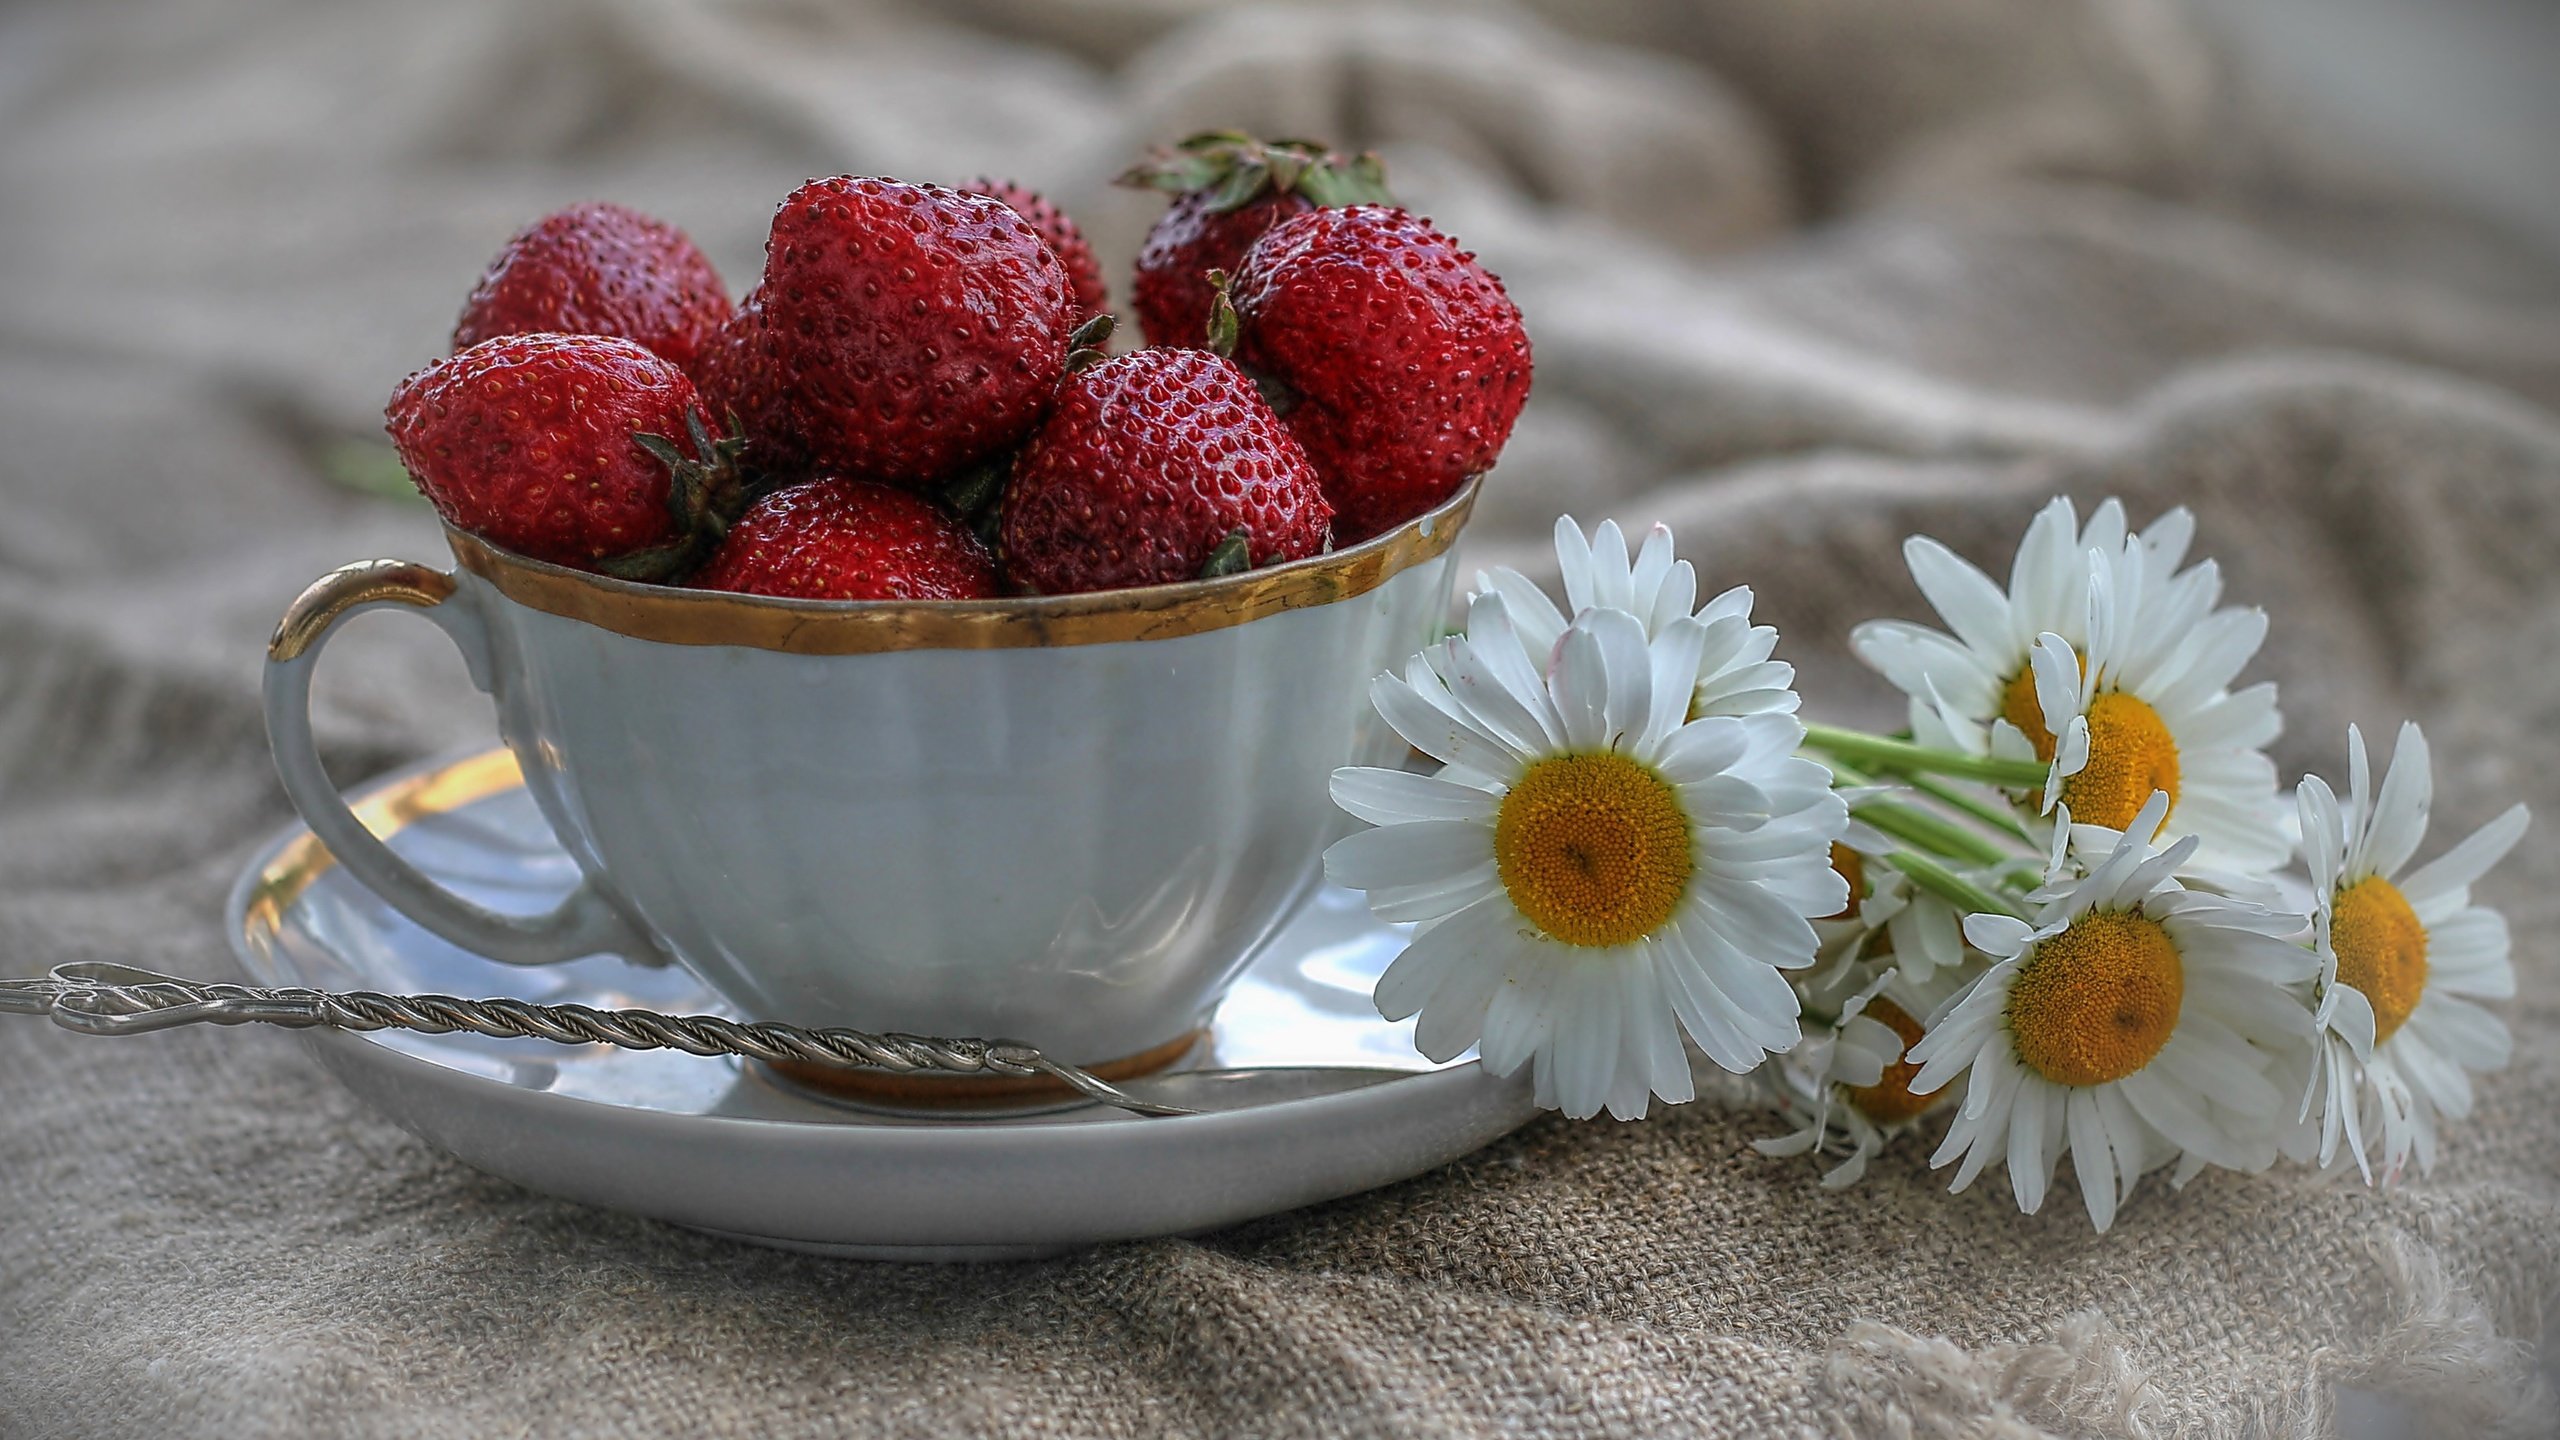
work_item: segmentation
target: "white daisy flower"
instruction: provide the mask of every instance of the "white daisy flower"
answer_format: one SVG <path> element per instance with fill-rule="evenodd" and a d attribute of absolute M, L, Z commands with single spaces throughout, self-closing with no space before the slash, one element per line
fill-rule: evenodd
<path fill-rule="evenodd" d="M 2310 951 L 2286 939 L 2304 929 L 2303 917 L 2183 887 L 2176 874 L 2202 842 L 2191 834 L 2158 851 L 2139 838 L 2155 833 L 2170 804 L 2164 793 L 2143 805 L 2111 852 L 2084 876 L 2044 903 L 2032 922 L 1986 913 L 1967 917 L 1966 938 L 1996 963 L 1933 1018 L 1909 1057 L 1922 1067 L 1909 1088 L 1926 1095 L 1962 1075 L 1969 1088 L 1932 1166 L 1963 1158 L 1951 1188 L 1961 1191 L 1994 1159 L 2005 1160 L 2018 1206 L 2030 1214 L 2040 1207 L 2058 1158 L 2070 1154 L 2089 1215 L 2102 1232 L 2143 1172 L 2172 1160 L 2255 1171 L 2272 1163 L 2311 1032 L 2311 1012 L 2287 986 L 2309 982 L 2318 971 Z"/>
<path fill-rule="evenodd" d="M 1547 663 L 1569 620 L 1598 607 L 1626 610 L 1643 622 L 1648 637 L 1659 636 L 1672 621 L 1692 616 L 1698 585 L 1693 565 L 1675 557 L 1673 535 L 1667 525 L 1654 524 L 1633 560 L 1617 522 L 1604 520 L 1588 537 L 1570 516 L 1557 518 L 1553 538 L 1568 604 L 1561 610 L 1531 579 L 1511 567 L 1496 567 L 1476 574 L 1476 592 L 1503 596 L 1521 641 L 1535 659 Z M 1800 703 L 1791 664 L 1771 659 L 1779 635 L 1773 626 L 1750 624 L 1754 595 L 1748 586 L 1735 586 L 1694 610 L 1694 618 L 1708 626 L 1690 718 L 1795 712 Z"/>
<path fill-rule="evenodd" d="M 1832 1024 L 1807 1023 L 1805 1039 L 1795 1050 L 1764 1065 L 1761 1072 L 1782 1114 L 1797 1124 L 1790 1134 L 1751 1142 L 1760 1153 L 1775 1157 L 1815 1152 L 1846 1155 L 1821 1178 L 1824 1189 L 1844 1188 L 1862 1179 L 1869 1161 L 1892 1139 L 1916 1127 L 1925 1114 L 1963 1094 L 1961 1081 L 1924 1096 L 1909 1088 L 1919 1068 L 1906 1053 L 1925 1034 L 1920 1019 L 1961 986 L 1955 971 L 1940 971 L 1933 982 L 1916 985 L 1893 963 L 1878 962 L 1852 968 L 1851 979 L 1864 981 L 1838 1001 Z"/>
<path fill-rule="evenodd" d="M 1879 931 L 1885 936 L 1880 949 L 1912 982 L 1925 984 L 1942 968 L 1953 971 L 1965 962 L 1960 915 L 1953 904 L 1913 885 L 1888 859 L 1900 846 L 1890 838 L 1853 818 L 1845 838 L 1832 846 L 1832 863 L 1849 887 L 1851 899 L 1843 912 L 1814 921 L 1824 970 L 1866 958 Z"/>
<path fill-rule="evenodd" d="M 2438 1117 L 2462 1118 L 2473 1101 L 2468 1072 L 2500 1069 L 2511 1055 L 2510 1031 L 2481 1001 L 2510 998 L 2515 988 L 2506 922 L 2497 912 L 2470 903 L 2470 888 L 2520 840 L 2529 822 L 2527 807 L 2517 804 L 2430 863 L 2398 878 L 2424 837 L 2432 795 L 2429 752 L 2418 726 L 2404 724 L 2378 795 L 2372 793 L 2366 747 L 2357 729 L 2349 727 L 2349 798 L 2344 808 L 2319 776 L 2306 776 L 2297 792 L 2321 967 L 2317 1016 L 2322 1040 L 2303 1114 L 2317 1127 L 2319 1163 L 2338 1165 L 2341 1140 L 2367 1180 L 2394 1183 L 2413 1156 L 2422 1173 L 2432 1167 Z"/>
<path fill-rule="evenodd" d="M 2156 791 L 2169 797 L 2161 833 L 2144 841 L 2196 836 L 2195 864 L 2249 876 L 2279 869 L 2291 858 L 2273 762 L 2263 751 L 2282 730 L 2274 684 L 2265 681 L 2235 692 L 2228 685 L 2256 653 L 2268 629 L 2265 612 L 2252 608 L 2211 609 L 2209 595 L 2164 607 L 2147 575 L 2145 551 L 2130 545 L 2109 561 L 2092 551 L 2086 638 L 2077 645 L 2056 631 L 2038 636 L 2030 654 L 2036 714 L 2027 733 L 2037 757 L 2050 763 L 2041 806 L 2063 805 L 2084 823 L 2122 831 Z"/>
<path fill-rule="evenodd" d="M 1333 882 L 1366 891 L 1379 917 L 1419 923 L 1410 945 L 1380 978 L 1373 998 L 1388 1019 L 1417 1016 L 1416 1046 L 1439 1061 L 1475 1046 L 1496 1075 L 1534 1061 L 1538 1100 L 1573 1115 L 1643 1116 L 1651 1096 L 1678 1103 L 1694 1095 L 1681 1029 L 1718 1065 L 1739 1073 L 1798 1042 L 1797 998 L 1781 970 L 1811 964 L 1816 944 L 1809 918 L 1843 909 L 1847 888 L 1827 862 L 1847 817 L 1823 767 L 1795 756 L 1803 728 L 1789 714 L 1687 718 L 1710 623 L 1674 616 L 1649 643 L 1642 620 L 1614 606 L 1586 610 L 1562 631 L 1545 674 L 1524 648 L 1503 594 L 1475 599 L 1465 634 L 1446 641 L 1435 660 L 1374 681 L 1371 699 L 1390 726 L 1445 767 L 1434 776 L 1365 767 L 1335 771 L 1331 794 L 1345 810 L 1379 827 L 1340 840 L 1325 855 Z"/>
<path fill-rule="evenodd" d="M 1946 632 L 1902 620 L 1866 621 L 1851 633 L 1851 648 L 1860 659 L 1909 696 L 1913 738 L 1920 744 L 1970 755 L 2040 760 L 2029 740 L 2039 720 L 2029 655 L 2038 636 L 2050 631 L 2077 645 L 2086 637 L 2091 566 L 2133 552 L 2143 557 L 2141 599 L 2174 623 L 2177 615 L 2210 611 L 2221 590 L 2218 570 L 2210 560 L 2179 574 L 2178 569 L 2195 529 L 2190 511 L 2174 508 L 2137 535 L 2129 535 L 2123 506 L 2112 498 L 2101 503 L 2083 528 L 2070 499 L 2056 497 L 2033 519 L 2015 555 L 2007 589 L 1933 538 L 1912 536 L 1903 549 L 1914 580 L 1948 627 Z"/>

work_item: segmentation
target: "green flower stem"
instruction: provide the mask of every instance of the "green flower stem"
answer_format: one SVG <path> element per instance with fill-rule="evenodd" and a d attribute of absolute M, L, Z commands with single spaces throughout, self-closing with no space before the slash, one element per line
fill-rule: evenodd
<path fill-rule="evenodd" d="M 1975 865 L 1999 865 L 2015 857 L 2015 851 L 1952 821 L 1915 806 L 1878 798 L 1853 804 L 1853 815 L 1891 837 L 1923 848 L 1933 854 Z"/>
<path fill-rule="evenodd" d="M 2013 811 L 1995 802 L 1984 799 L 1964 787 L 1929 775 L 1898 769 L 1891 772 L 1897 780 L 2002 834 L 2033 845 L 2031 834 Z M 1834 771 L 1847 777 L 1847 784 L 1873 783 L 1835 758 L 1826 761 Z M 1884 738 L 1909 744 L 1907 730 Z"/>
<path fill-rule="evenodd" d="M 2021 841 L 2029 841 L 2030 837 L 2023 823 L 2011 812 L 1957 786 L 1930 776 L 1899 772 L 1898 778 L 1915 790 L 1936 800 L 2003 834 Z"/>
<path fill-rule="evenodd" d="M 2047 779 L 2047 767 L 2037 762 L 1972 756 L 1921 746 L 1914 743 L 1826 725 L 1807 724 L 1804 744 L 1812 748 L 1853 761 L 1902 772 L 1944 775 L 2022 789 L 2039 788 Z"/>
<path fill-rule="evenodd" d="M 2022 919 L 2031 918 L 2019 902 L 1978 886 L 1958 875 L 1933 858 L 1913 851 L 1901 850 L 1885 858 L 1914 884 L 1937 895 L 1967 913 L 1995 913 Z"/>
<path fill-rule="evenodd" d="M 1917 806 L 1877 797 L 1853 804 L 1853 814 L 1877 830 L 1922 849 L 1895 850 L 1884 858 L 1915 884 L 1969 913 L 1998 913 L 2028 919 L 2024 906 L 2016 899 L 1968 880 L 1948 867 L 1940 857 L 2006 872 L 2035 859 L 1952 820 Z M 1825 757 L 1838 785 L 1860 787 L 1872 783 L 1867 775 L 1847 761 Z M 1910 775 L 1897 775 L 1897 780 L 1910 781 Z"/>
<path fill-rule="evenodd" d="M 1893 837 L 1930 847 L 1935 853 L 1981 865 L 2003 866 L 2034 858 L 1923 809 L 1876 796 L 1853 804 L 1853 812 Z M 1836 786 L 1863 787 L 1877 782 L 1855 766 L 1832 756 L 1821 760 L 1833 773 Z M 2023 827 L 2005 827 L 2002 833 L 2022 842 L 2027 839 Z M 1896 773 L 1894 780 L 1910 785 L 1917 777 Z M 1913 783 L 1912 788 L 1936 795 L 1935 790 Z"/>

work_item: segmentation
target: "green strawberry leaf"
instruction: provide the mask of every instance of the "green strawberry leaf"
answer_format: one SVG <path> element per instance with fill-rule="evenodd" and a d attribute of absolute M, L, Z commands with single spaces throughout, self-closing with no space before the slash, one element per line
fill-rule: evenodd
<path fill-rule="evenodd" d="M 1212 306 L 1205 341 L 1206 348 L 1222 358 L 1231 358 L 1240 337 L 1240 318 L 1230 296 L 1230 278 L 1224 270 L 1212 269 L 1205 272 L 1212 291 Z"/>
<path fill-rule="evenodd" d="M 1213 550 L 1199 572 L 1199 578 L 1206 580 L 1242 573 L 1251 568 L 1249 549 L 1251 536 L 1248 529 L 1240 526 L 1228 533 Z"/>

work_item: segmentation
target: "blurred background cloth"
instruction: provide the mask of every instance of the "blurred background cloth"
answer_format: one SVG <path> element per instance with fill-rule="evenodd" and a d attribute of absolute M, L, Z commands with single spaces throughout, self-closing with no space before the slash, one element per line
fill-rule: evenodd
<path fill-rule="evenodd" d="M 2289 724 L 2279 760 L 2339 773 L 2345 722 L 2425 721 L 2439 758 L 2438 844 L 2521 795 L 2543 823 L 2487 891 L 2517 932 L 2519 1050 L 2429 1178 L 2382 1197 L 2289 1172 L 2145 1187 L 2104 1238 L 2068 1203 L 2022 1219 L 1996 1180 L 1952 1199 L 1908 1143 L 1844 1195 L 1746 1147 L 1773 1119 L 1702 1102 L 1636 1125 L 1550 1121 L 1417 1182 L 1227 1232 L 1011 1267 L 913 1269 L 798 1259 L 551 1201 L 464 1170 L 362 1111 L 276 1034 L 88 1041 L 20 1022 L 0 1031 L 0 1431 L 9 1434 L 1593 1434 L 2324 1434 L 2344 1384 L 2427 1433 L 2544 1433 L 2555 1411 L 2529 1348 L 2560 1285 L 2560 844 L 2560 267 L 2550 251 L 2398 177 L 2326 109 L 2291 106 L 2183 11 L 2147 0 L 1561 0 L 1439 9 L 1230 7 L 1205 0 L 953 0 L 949 3 L 153 3 L 21 5 L 0 16 L 0 959 L 12 974 L 83 958 L 229 977 L 219 901 L 253 844 L 286 818 L 257 718 L 261 640 L 301 583 L 342 560 L 441 552 L 428 512 L 323 480 L 402 374 L 438 353 L 477 269 L 512 228 L 572 199 L 615 198 L 687 226 L 744 291 L 775 200 L 811 174 L 1014 175 L 1067 204 L 1119 283 L 1159 200 L 1106 184 L 1142 147 L 1221 125 L 1381 148 L 1399 189 L 1505 277 L 1535 338 L 1538 385 L 1467 544 L 1545 574 L 1552 516 L 1673 522 L 1711 587 L 1753 582 L 1818 715 L 1890 721 L 1885 692 L 1841 650 L 1854 619 L 1921 612 L 1895 547 L 1918 528 L 1995 567 L 2050 491 L 2196 507 L 2236 600 L 2268 606 Z M 383 627 L 335 653 L 318 718 L 345 778 L 490 735 L 483 703 L 425 627 Z M 2550 133 L 2479 154 L 2550 156 Z"/>

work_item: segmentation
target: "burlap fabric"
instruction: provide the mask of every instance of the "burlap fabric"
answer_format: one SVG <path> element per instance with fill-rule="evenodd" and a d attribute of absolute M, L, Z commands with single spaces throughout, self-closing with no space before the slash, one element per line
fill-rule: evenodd
<path fill-rule="evenodd" d="M 1885 694 L 1842 656 L 1849 622 L 1918 608 L 1894 545 L 1916 527 L 1994 561 L 2049 490 L 2196 506 L 2235 593 L 2277 617 L 2260 673 L 2285 685 L 2287 770 L 2339 766 L 2345 723 L 2423 718 L 2437 744 L 2443 826 L 2528 797 L 2544 826 L 2487 889 L 2517 933 L 2519 1050 L 2428 1180 L 2379 1196 L 2286 1173 L 2146 1187 L 2105 1238 L 2067 1200 L 2021 1219 L 1996 1183 L 1950 1199 L 1917 1148 L 1894 1149 L 1847 1195 L 1746 1147 L 1768 1116 L 1703 1102 L 1636 1124 L 1544 1122 L 1434 1176 L 1225 1233 L 1012 1267 L 906 1268 L 797 1259 L 555 1202 L 464 1170 L 360 1109 L 272 1033 L 88 1041 L 17 1021 L 0 1030 L 0 1433 L 16 1435 L 1621 1434 L 2324 1434 L 2339 1383 L 2398 1397 L 2423 1433 L 2546 1433 L 2554 1410 L 2531 1349 L 2560 1282 L 2560 843 L 2560 677 L 2560 267 L 2411 196 L 2272 114 L 2178 12 L 2138 0 L 1772 0 L 1384 11 L 1229 11 L 1200 0 L 975 0 L 938 6 L 440 3 L 22 6 L 0 22 L 0 970 L 95 958 L 229 976 L 218 902 L 253 841 L 285 818 L 255 709 L 261 638 L 301 582 L 349 557 L 440 554 L 425 512 L 323 483 L 326 447 L 370 430 L 392 380 L 435 351 L 481 259 L 522 219 L 575 197 L 618 197 L 690 226 L 743 289 L 773 200 L 811 173 L 1016 174 L 1069 202 L 1119 271 L 1154 204 L 1104 183 L 1136 147 L 1219 122 L 1382 146 L 1404 188 L 1506 276 L 1536 337 L 1538 389 L 1470 540 L 1478 557 L 1535 562 L 1554 513 L 1672 521 L 1713 584 L 1755 583 L 1819 714 L 1884 719 Z M 324 682 L 323 741 L 347 778 L 489 733 L 452 660 L 421 627 L 366 627 Z"/>

